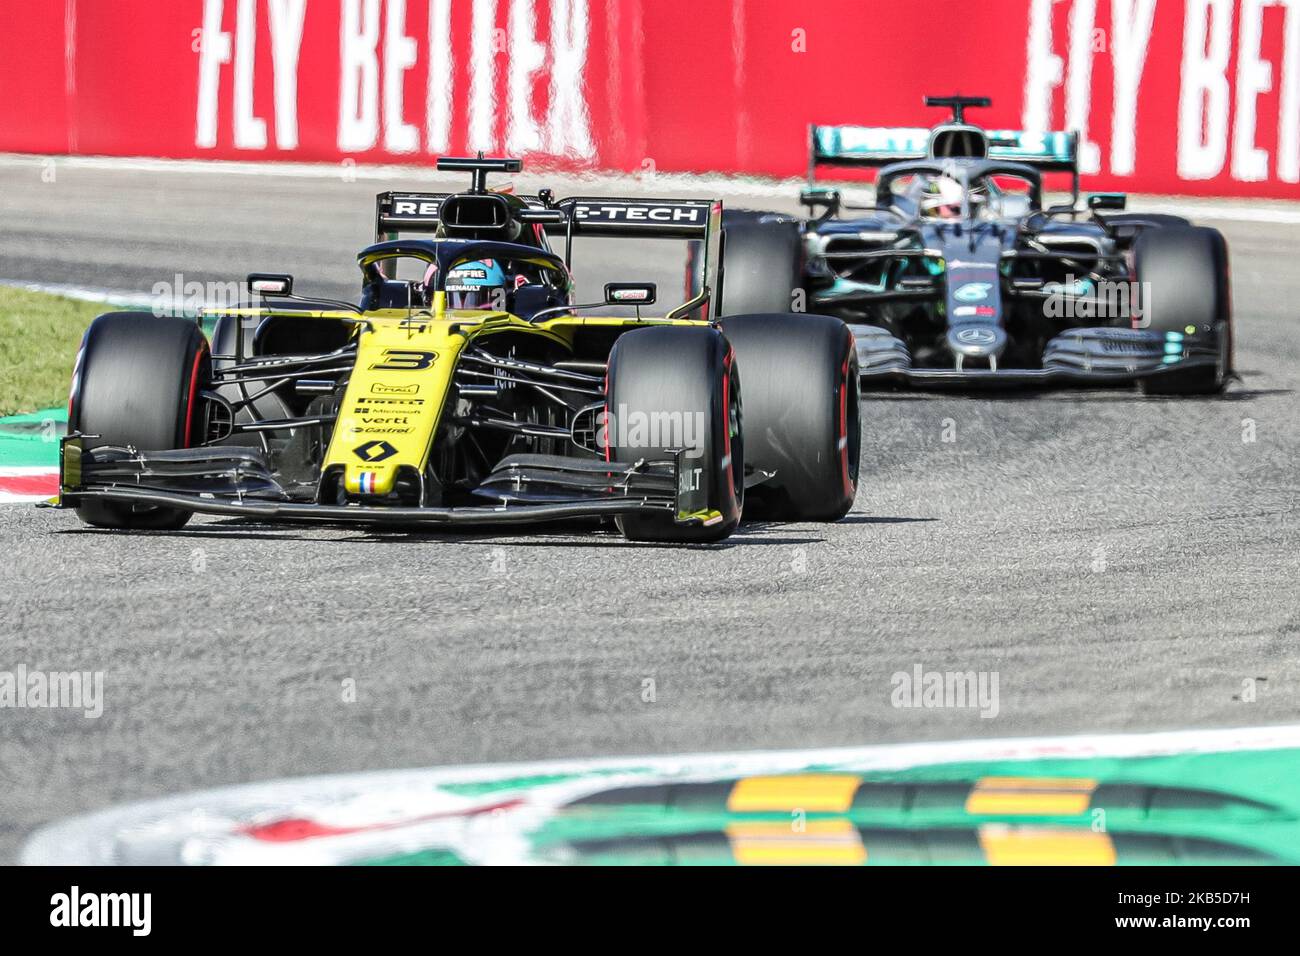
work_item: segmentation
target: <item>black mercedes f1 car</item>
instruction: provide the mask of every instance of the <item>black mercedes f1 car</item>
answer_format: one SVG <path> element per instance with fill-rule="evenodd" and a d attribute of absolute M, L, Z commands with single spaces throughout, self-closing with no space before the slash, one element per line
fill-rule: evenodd
<path fill-rule="evenodd" d="M 785 310 L 837 315 L 854 330 L 863 381 L 957 387 L 1137 381 L 1147 393 L 1204 394 L 1219 392 L 1232 373 L 1232 331 L 1228 251 L 1222 234 L 1175 216 L 1126 213 L 1124 194 L 1095 194 L 1080 203 L 1076 134 L 985 130 L 965 121 L 966 109 L 990 105 L 985 97 L 926 97 L 926 105 L 952 109 L 952 118 L 931 130 L 812 126 L 808 185 L 801 196 L 808 218 L 753 211 L 724 212 L 721 314 Z M 878 168 L 874 206 L 849 206 L 837 189 L 817 186 L 815 172 L 820 165 Z M 1043 207 L 1043 173 L 1070 175 L 1072 202 Z M 702 282 L 697 250 L 688 264 L 688 287 Z"/>

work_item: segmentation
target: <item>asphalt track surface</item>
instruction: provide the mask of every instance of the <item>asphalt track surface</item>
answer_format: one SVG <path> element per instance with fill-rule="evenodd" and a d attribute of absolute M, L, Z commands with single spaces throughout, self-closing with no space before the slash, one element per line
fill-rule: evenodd
<path fill-rule="evenodd" d="M 82 528 L 73 514 L 0 507 L 0 669 L 104 671 L 104 716 L 93 720 L 65 710 L 0 710 L 0 861 L 11 861 L 31 828 L 69 814 L 187 790 L 313 773 L 475 762 L 1286 723 L 1300 710 L 1300 610 L 1297 606 L 1297 394 L 1300 372 L 1296 225 L 1220 222 L 1232 245 L 1240 381 L 1220 400 L 1153 400 L 1122 390 L 989 396 L 873 394 L 864 399 L 864 475 L 854 513 L 837 525 L 748 526 L 720 547 L 632 546 L 613 534 L 561 528 L 538 534 L 409 535 L 198 520 L 181 533 L 124 536 Z M 303 290 L 351 295 L 354 252 L 370 234 L 372 197 L 383 181 L 64 168 L 47 184 L 37 164 L 0 164 L 0 278 L 148 292 L 159 279 L 231 280 L 253 270 L 294 271 Z M 999 711 L 891 707 L 891 675 L 915 668 L 997 673 Z M 593 291 L 607 278 L 655 278 L 676 290 L 680 248 L 612 243 L 580 252 L 578 283 Z M 730 204 L 773 206 L 771 198 L 726 196 Z M 597 190 L 552 179 L 559 195 Z"/>

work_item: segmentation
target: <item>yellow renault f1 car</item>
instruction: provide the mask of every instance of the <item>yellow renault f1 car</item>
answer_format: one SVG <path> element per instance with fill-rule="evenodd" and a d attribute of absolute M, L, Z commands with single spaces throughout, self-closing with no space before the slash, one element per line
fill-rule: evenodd
<path fill-rule="evenodd" d="M 710 319 L 710 304 L 726 279 L 719 257 L 720 201 L 521 197 L 488 190 L 488 173 L 519 171 L 520 160 L 440 159 L 439 169 L 471 172 L 472 186 L 460 194 L 383 193 L 377 198 L 376 242 L 358 253 L 363 285 L 358 304 L 298 296 L 289 275 L 252 274 L 247 281 L 257 300 L 217 315 L 210 346 L 197 323 L 140 313 L 111 313 L 98 317 L 86 331 L 72 380 L 69 433 L 62 443 L 60 504 L 95 526 L 119 529 L 176 529 L 196 513 L 239 518 L 377 523 L 402 528 L 536 523 L 579 518 L 613 518 L 624 535 L 635 540 L 712 541 L 729 536 L 743 515 L 774 520 L 836 521 L 852 506 L 859 477 L 859 398 L 856 350 L 849 328 L 834 318 L 770 314 Z M 575 236 L 685 239 L 704 243 L 707 279 L 699 295 L 654 319 L 641 314 L 657 297 L 653 283 L 609 283 L 599 304 L 575 303 L 569 262 Z M 564 255 L 551 250 L 551 236 L 564 236 Z"/>

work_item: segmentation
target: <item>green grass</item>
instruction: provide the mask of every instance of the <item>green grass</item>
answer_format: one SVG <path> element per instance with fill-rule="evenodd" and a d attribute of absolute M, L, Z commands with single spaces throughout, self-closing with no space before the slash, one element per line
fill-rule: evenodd
<path fill-rule="evenodd" d="M 0 286 L 0 417 L 66 405 L 72 369 L 83 332 L 95 315 L 113 310 L 104 304 L 83 302 L 59 296 Z"/>

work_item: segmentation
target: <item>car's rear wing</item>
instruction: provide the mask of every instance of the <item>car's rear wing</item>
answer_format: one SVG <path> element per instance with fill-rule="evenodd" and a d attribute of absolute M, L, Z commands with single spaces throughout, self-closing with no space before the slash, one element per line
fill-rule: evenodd
<path fill-rule="evenodd" d="M 557 201 L 554 205 L 566 214 L 566 223 L 558 226 L 547 225 L 548 232 L 559 233 L 570 231 L 575 235 L 608 236 L 630 238 L 669 238 L 706 240 L 715 227 L 713 219 L 721 214 L 721 202 L 717 200 L 691 200 L 589 197 L 574 197 Z"/>
<path fill-rule="evenodd" d="M 986 130 L 985 134 L 988 140 L 988 159 L 1012 161 L 1032 166 L 1048 172 L 1078 173 L 1078 134 L 1074 132 L 1035 132 L 1008 130 Z"/>
<path fill-rule="evenodd" d="M 522 223 L 540 223 L 550 234 L 597 235 L 634 238 L 708 239 L 716 206 L 720 212 L 720 201 L 632 198 L 582 197 L 545 201 L 539 196 L 519 196 L 526 206 L 516 214 Z M 442 203 L 454 193 L 390 192 L 378 194 L 376 208 L 376 241 L 395 238 L 402 233 L 438 231 Z"/>
<path fill-rule="evenodd" d="M 1074 176 L 1076 196 L 1078 191 L 1078 134 L 1071 132 L 1033 132 L 1014 130 L 985 130 L 971 125 L 952 123 L 929 129 L 827 125 L 810 127 L 808 183 L 813 186 L 818 166 L 876 168 L 903 161 L 965 156 L 1017 162 L 1048 172 L 1064 172 Z"/>
<path fill-rule="evenodd" d="M 809 180 L 811 184 L 818 166 L 860 167 L 875 168 L 906 160 L 923 159 L 928 156 L 930 130 L 922 128 L 898 128 L 851 126 L 827 126 L 811 125 L 810 132 Z"/>
<path fill-rule="evenodd" d="M 710 290 L 717 288 L 720 246 L 722 204 L 720 200 L 587 197 L 553 199 L 549 194 L 518 196 L 525 206 L 513 213 L 521 223 L 539 225 L 548 235 L 565 236 L 564 261 L 571 266 L 573 238 L 585 236 L 654 239 L 700 240 L 705 251 L 705 285 L 699 296 L 670 313 L 692 312 L 708 301 Z M 455 194 L 388 191 L 376 196 L 376 241 L 399 238 L 401 234 L 437 232 L 443 203 Z"/>

